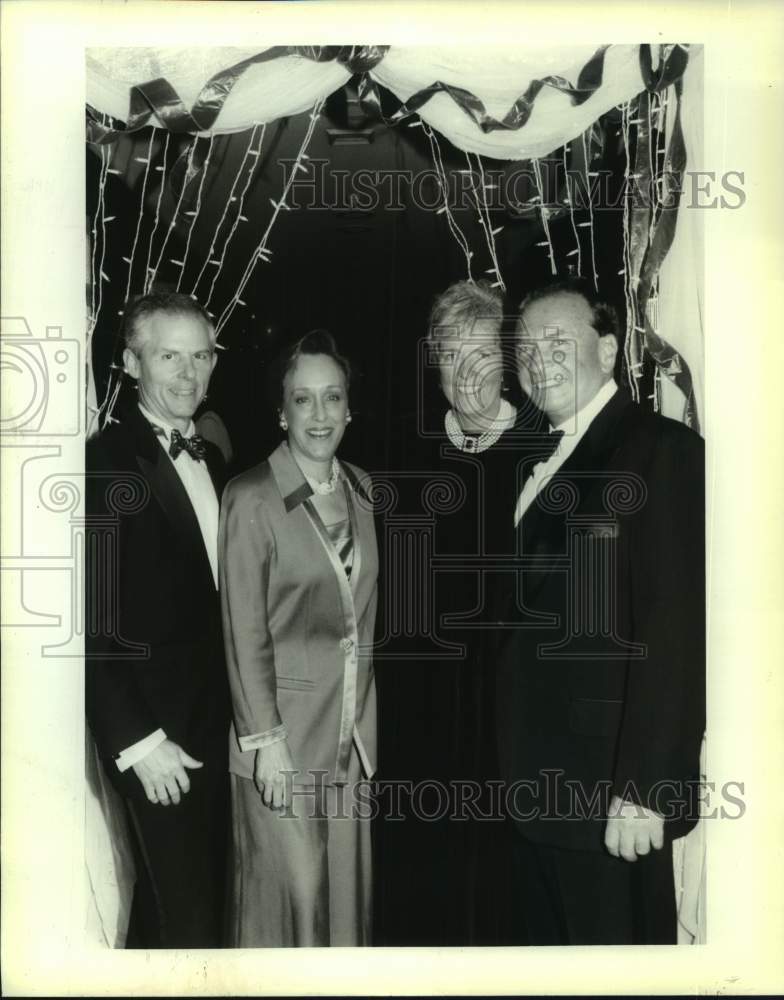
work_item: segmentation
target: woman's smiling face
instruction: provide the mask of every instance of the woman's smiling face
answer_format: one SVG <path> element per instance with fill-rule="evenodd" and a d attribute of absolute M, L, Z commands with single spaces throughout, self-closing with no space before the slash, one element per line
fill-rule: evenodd
<path fill-rule="evenodd" d="M 287 424 L 288 441 L 293 455 L 310 474 L 309 463 L 318 466 L 330 463 L 336 452 L 345 431 L 348 412 L 348 396 L 344 372 L 332 358 L 323 354 L 300 356 L 285 378 L 282 414 Z"/>
<path fill-rule="evenodd" d="M 447 334 L 437 340 L 435 351 L 441 388 L 450 405 L 466 415 L 496 412 L 500 398 L 503 380 L 502 359 L 498 322 L 494 320 L 478 319 L 470 330 L 455 329 L 451 336 Z"/>

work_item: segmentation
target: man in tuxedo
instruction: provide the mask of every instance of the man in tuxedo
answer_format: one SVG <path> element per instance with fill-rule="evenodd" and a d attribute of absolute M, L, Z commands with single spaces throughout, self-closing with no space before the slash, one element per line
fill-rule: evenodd
<path fill-rule="evenodd" d="M 514 827 L 514 865 L 524 941 L 531 944 L 676 943 L 676 907 L 670 842 L 695 824 L 700 741 L 704 730 L 704 456 L 702 438 L 682 424 L 642 409 L 612 379 L 619 344 L 616 313 L 581 281 L 571 279 L 534 292 L 522 302 L 518 334 L 519 376 L 522 388 L 540 404 L 552 427 L 539 451 L 518 464 L 514 523 L 519 590 L 512 584 L 499 608 L 499 619 L 516 624 L 500 631 L 497 651 L 496 725 L 500 767 L 506 786 L 506 806 Z"/>
<path fill-rule="evenodd" d="M 217 448 L 194 434 L 192 416 L 204 396 L 216 361 L 214 328 L 205 310 L 187 295 L 151 292 L 128 305 L 124 320 L 126 372 L 137 380 L 138 404 L 121 422 L 109 425 L 87 445 L 87 513 L 93 544 L 87 558 L 88 638 L 86 668 L 86 714 L 107 774 L 125 799 L 137 870 L 127 947 L 216 947 L 222 943 L 228 803 L 227 753 L 229 706 L 217 587 L 218 500 L 223 486 L 223 462 Z"/>

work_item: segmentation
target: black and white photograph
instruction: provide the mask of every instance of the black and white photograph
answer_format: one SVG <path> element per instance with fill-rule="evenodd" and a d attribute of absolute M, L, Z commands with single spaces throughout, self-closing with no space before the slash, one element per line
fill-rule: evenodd
<path fill-rule="evenodd" d="M 11 118 L 4 215 L 16 190 L 57 237 L 24 244 L 25 280 L 2 289 L 3 527 L 4 762 L 14 773 L 5 856 L 4 955 L 19 946 L 8 995 L 177 991 L 183 995 L 484 991 L 503 990 L 617 992 L 763 989 L 782 983 L 772 944 L 782 924 L 781 905 L 754 901 L 776 881 L 781 813 L 774 806 L 781 695 L 772 643 L 780 631 L 780 571 L 751 568 L 781 542 L 755 526 L 777 516 L 778 423 L 769 411 L 750 436 L 783 352 L 757 333 L 771 276 L 751 266 L 754 232 L 729 230 L 754 212 L 757 259 L 781 256 L 767 233 L 781 194 L 763 211 L 738 108 L 757 99 L 750 68 L 722 128 L 715 93 L 732 33 L 694 17 L 622 19 L 629 5 L 607 5 L 581 31 L 573 5 L 534 6 L 536 30 L 524 31 L 524 4 L 488 5 L 493 31 L 471 33 L 482 15 L 448 3 L 449 24 L 415 4 L 378 4 L 363 24 L 358 3 L 186 4 L 144 4 L 69 4 L 86 22 L 61 41 L 78 86 L 47 151 L 46 108 L 55 80 L 37 84 L 37 124 L 21 144 L 22 117 Z M 48 192 L 40 166 L 20 185 L 26 157 L 67 173 L 68 199 Z M 19 802 L 28 773 L 36 844 L 19 840 Z M 55 942 L 41 973 L 29 928 L 40 924 Z M 48 874 L 49 899 L 24 892 L 26 867 Z M 761 389 L 739 373 L 752 359 Z M 5 6 L 18 36 L 21 4 Z M 11 688 L 24 663 L 35 680 Z M 11 53 L 24 69 L 32 46 Z"/>

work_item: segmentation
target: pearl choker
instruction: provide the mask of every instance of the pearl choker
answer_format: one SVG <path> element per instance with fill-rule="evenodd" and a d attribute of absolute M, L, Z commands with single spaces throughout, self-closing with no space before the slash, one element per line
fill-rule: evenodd
<path fill-rule="evenodd" d="M 336 458 L 333 457 L 331 474 L 328 482 L 320 482 L 303 473 L 307 481 L 310 485 L 315 493 L 322 495 L 326 495 L 334 493 L 337 485 L 339 472 L 339 465 Z"/>
<path fill-rule="evenodd" d="M 513 426 L 517 415 L 514 407 L 506 400 L 502 398 L 500 402 L 499 411 L 494 421 L 491 429 L 477 435 L 467 435 L 463 432 L 457 419 L 452 409 L 448 410 L 445 416 L 445 431 L 451 443 L 460 450 L 471 453 L 481 453 L 496 443 L 503 433 L 508 429 Z"/>

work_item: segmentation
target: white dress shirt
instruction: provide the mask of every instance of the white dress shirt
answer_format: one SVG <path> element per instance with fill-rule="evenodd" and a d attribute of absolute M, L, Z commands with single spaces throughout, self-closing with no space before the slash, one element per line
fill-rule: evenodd
<path fill-rule="evenodd" d="M 573 417 L 551 429 L 551 433 L 563 431 L 563 436 L 552 456 L 548 459 L 535 465 L 524 485 L 516 506 L 514 524 L 518 524 L 546 481 L 558 471 L 562 465 L 574 451 L 590 425 L 616 392 L 618 387 L 615 381 L 611 379 L 603 385 L 592 399 Z"/>
<path fill-rule="evenodd" d="M 211 568 L 216 589 L 218 588 L 217 549 L 219 514 L 218 500 L 206 462 L 194 460 L 186 451 L 181 451 L 175 460 L 169 455 L 169 445 L 173 426 L 151 413 L 139 403 L 139 410 L 153 427 L 162 429 L 163 433 L 156 436 L 169 461 L 171 461 L 186 491 L 197 518 Z M 159 729 L 122 751 L 115 760 L 119 770 L 123 772 L 139 761 L 167 739 L 163 729 Z M 192 420 L 184 436 L 189 437 L 196 433 Z"/>

